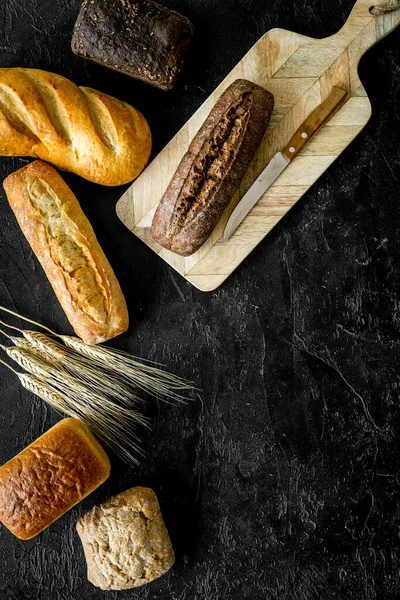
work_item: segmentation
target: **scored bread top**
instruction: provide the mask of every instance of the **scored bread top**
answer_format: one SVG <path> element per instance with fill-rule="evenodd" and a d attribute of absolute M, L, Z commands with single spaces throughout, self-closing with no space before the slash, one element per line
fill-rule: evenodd
<path fill-rule="evenodd" d="M 152 222 L 151 233 L 154 239 L 164 247 L 180 255 L 187 256 L 198 250 L 211 234 L 239 186 L 265 134 L 273 110 L 274 102 L 272 94 L 262 87 L 247 80 L 236 80 L 223 93 L 189 146 L 157 208 Z"/>
<path fill-rule="evenodd" d="M 29 156 L 45 160 L 64 170 L 71 171 L 90 181 L 104 185 L 112 186 L 125 184 L 136 178 L 146 165 L 151 151 L 151 133 L 146 120 L 140 112 L 128 104 L 90 88 L 77 86 L 66 78 L 56 74 L 34 69 L 10 68 L 0 68 L 0 156 Z"/>
<path fill-rule="evenodd" d="M 78 419 L 67 418 L 63 420 L 49 430 L 24 450 L 0 468 L 0 521 L 17 537 L 24 540 L 34 537 L 104 482 L 110 476 L 110 462 L 102 447 L 83 422 Z"/>
<path fill-rule="evenodd" d="M 59 300 L 77 335 L 90 344 L 103 342 L 127 330 L 129 319 L 125 300 L 115 275 L 96 238 L 94 231 L 81 209 L 77 199 L 61 177 L 52 167 L 41 161 L 36 161 L 5 178 L 4 185 L 10 205 L 24 234 L 42 265 Z"/>

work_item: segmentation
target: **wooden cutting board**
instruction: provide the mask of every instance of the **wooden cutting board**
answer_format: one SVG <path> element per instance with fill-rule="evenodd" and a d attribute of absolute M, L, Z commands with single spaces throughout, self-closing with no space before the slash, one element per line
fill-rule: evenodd
<path fill-rule="evenodd" d="M 213 291 L 223 282 L 314 183 L 365 126 L 371 116 L 371 105 L 358 76 L 358 65 L 363 53 L 400 24 L 400 10 L 374 17 L 370 12 L 372 0 L 358 0 L 344 26 L 336 35 L 323 39 L 315 39 L 280 29 L 274 29 L 265 34 L 246 55 L 120 199 L 117 205 L 117 213 L 122 222 L 163 259 L 196 287 L 203 291 Z M 189 257 L 180 257 L 158 245 L 150 235 L 151 222 L 158 203 L 189 144 L 219 97 L 232 82 L 239 78 L 245 78 L 267 88 L 275 96 L 275 107 L 267 133 L 237 193 L 210 238 L 199 251 Z M 226 221 L 237 203 L 278 150 L 283 149 L 307 115 L 325 99 L 334 85 L 350 91 L 348 100 L 327 125 L 309 142 L 248 215 L 226 245 L 220 243 Z M 388 0 L 379 0 L 376 5 L 388 5 Z"/>

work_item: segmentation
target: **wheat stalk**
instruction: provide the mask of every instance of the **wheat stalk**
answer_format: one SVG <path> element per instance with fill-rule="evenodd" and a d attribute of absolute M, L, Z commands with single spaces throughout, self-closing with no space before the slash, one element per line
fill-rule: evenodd
<path fill-rule="evenodd" d="M 148 426 L 148 420 L 137 412 L 121 407 L 112 401 L 99 389 L 96 391 L 89 389 L 67 373 L 61 369 L 43 361 L 25 349 L 18 347 L 5 347 L 0 344 L 0 346 L 6 353 L 11 358 L 23 369 L 43 382 L 48 382 L 62 393 L 70 397 L 79 397 L 80 401 L 101 411 L 107 411 L 122 421 L 137 423 L 141 425 Z"/>
<path fill-rule="evenodd" d="M 94 369 L 91 361 L 85 358 L 68 348 L 41 333 L 33 331 L 22 331 L 23 335 L 25 339 L 17 338 L 19 340 L 16 345 L 24 347 L 34 354 L 54 365 L 73 376 L 82 384 L 94 390 L 102 389 L 104 393 L 112 396 L 128 406 L 135 405 L 142 401 L 130 386 L 116 379 L 112 379 L 104 373 L 98 369 Z M 15 344 L 16 338 L 12 338 Z"/>
<path fill-rule="evenodd" d="M 108 412 L 100 413 L 88 406 L 75 404 L 69 397 L 58 391 L 34 376 L 25 374 L 18 373 L 14 371 L 17 375 L 23 387 L 43 400 L 58 411 L 66 414 L 74 418 L 79 418 L 86 422 L 90 429 L 109 447 L 119 456 L 124 460 L 128 460 L 139 463 L 135 455 L 143 453 L 136 441 L 136 436 L 128 434 L 125 429 L 124 423 L 117 423 L 110 425 Z M 127 449 L 132 447 L 134 454 Z"/>
<path fill-rule="evenodd" d="M 65 345 L 80 354 L 90 359 L 98 365 L 107 370 L 119 376 L 123 380 L 129 384 L 137 387 L 151 396 L 159 398 L 168 398 L 176 400 L 183 400 L 187 399 L 179 392 L 193 390 L 193 385 L 172 374 L 166 372 L 145 362 L 140 362 L 134 357 L 125 352 L 110 348 L 106 346 L 88 346 L 77 337 L 69 336 L 60 336 Z"/>
<path fill-rule="evenodd" d="M 1 310 L 37 326 L 63 341 L 64 345 L 77 353 L 96 362 L 99 367 L 112 373 L 114 378 L 119 381 L 123 380 L 131 386 L 137 388 L 154 397 L 165 400 L 186 400 L 186 396 L 181 393 L 195 390 L 193 383 L 166 372 L 155 366 L 151 366 L 151 362 L 143 360 L 139 361 L 128 353 L 105 346 L 89 346 L 77 337 L 60 335 L 43 325 L 0 305 Z M 26 330 L 13 327 L 24 335 Z M 28 332 L 35 335 L 35 332 Z"/>
<path fill-rule="evenodd" d="M 96 434 L 121 457 L 136 462 L 135 454 L 140 452 L 139 440 L 135 430 L 136 425 L 148 426 L 148 420 L 135 409 L 140 398 L 135 390 L 139 389 L 150 395 L 165 400 L 184 400 L 183 392 L 194 389 L 191 384 L 158 368 L 148 361 L 140 361 L 126 353 L 106 347 L 88 346 L 77 337 L 58 335 L 50 329 L 15 312 L 0 306 L 0 310 L 16 316 L 45 330 L 47 334 L 11 326 L 0 320 L 0 324 L 21 334 L 20 336 L 11 335 L 0 328 L 0 333 L 13 342 L 14 346 L 0 346 L 8 356 L 28 373 L 20 373 L 2 360 L 0 361 L 17 375 L 22 385 L 59 411 L 84 420 L 92 431 Z"/>
<path fill-rule="evenodd" d="M 65 394 L 57 390 L 47 383 L 42 381 L 41 378 L 31 374 L 21 373 L 14 369 L 4 361 L 0 359 L 0 362 L 12 371 L 18 378 L 22 386 L 28 391 L 39 397 L 56 410 L 74 418 L 79 418 L 86 422 L 91 430 L 109 447 L 119 456 L 124 460 L 128 460 L 138 463 L 135 454 L 142 454 L 137 437 L 133 432 L 127 432 L 126 427 L 126 422 L 123 418 L 119 423 L 118 411 L 114 411 L 114 416 L 118 416 L 115 422 L 110 421 L 110 415 L 108 410 L 99 410 L 83 403 L 78 403 Z"/>
<path fill-rule="evenodd" d="M 176 393 L 174 389 L 185 390 L 192 389 L 190 385 L 177 377 L 165 372 L 146 363 L 142 364 L 128 354 L 109 348 L 87 346 L 77 338 L 69 336 L 59 336 L 65 341 L 66 347 L 39 332 L 17 329 L 23 334 L 24 338 L 9 335 L 0 329 L 1 333 L 9 338 L 17 346 L 71 374 L 84 384 L 96 390 L 100 387 L 119 400 L 128 405 L 142 401 L 132 388 L 135 386 L 150 395 L 160 398 L 166 397 L 179 400 L 184 400 L 183 396 Z M 106 373 L 93 368 L 93 360 L 103 370 L 112 374 L 114 378 L 109 381 Z M 7 325 L 0 320 L 0 324 Z M 115 373 L 119 375 L 118 380 Z"/>

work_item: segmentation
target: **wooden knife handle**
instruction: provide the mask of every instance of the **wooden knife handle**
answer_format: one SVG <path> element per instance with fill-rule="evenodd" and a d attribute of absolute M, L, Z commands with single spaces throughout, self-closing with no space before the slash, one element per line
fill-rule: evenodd
<path fill-rule="evenodd" d="M 298 129 L 282 153 L 289 161 L 293 160 L 304 146 L 323 125 L 331 118 L 344 102 L 348 92 L 338 87 L 334 87 L 329 95 L 319 106 L 314 109 Z"/>

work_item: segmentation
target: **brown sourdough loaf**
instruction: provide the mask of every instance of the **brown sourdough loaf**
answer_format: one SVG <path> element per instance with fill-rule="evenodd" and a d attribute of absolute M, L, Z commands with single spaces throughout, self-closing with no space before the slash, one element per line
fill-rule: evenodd
<path fill-rule="evenodd" d="M 151 134 L 148 124 L 141 113 L 126 103 L 87 87 L 79 87 L 67 79 L 59 75 L 40 70 L 16 68 L 0 68 L 0 156 L 29 156 L 47 161 L 64 170 L 71 171 L 95 183 L 111 186 L 125 184 L 136 178 L 146 165 L 151 151 Z"/>
<path fill-rule="evenodd" d="M 158 206 L 152 224 L 151 232 L 154 239 L 167 249 L 184 256 L 191 255 L 201 247 L 214 229 L 237 189 L 264 135 L 272 113 L 274 103 L 272 94 L 263 88 L 247 80 L 237 80 L 223 93 L 189 147 Z"/>
<path fill-rule="evenodd" d="M 126 331 L 129 323 L 126 303 L 119 284 L 113 271 L 98 242 L 91 226 L 81 209 L 77 199 L 61 177 L 52 167 L 41 161 L 36 161 L 10 175 L 3 183 L 11 207 L 24 234 L 41 264 L 76 334 L 89 344 L 100 343 Z"/>

